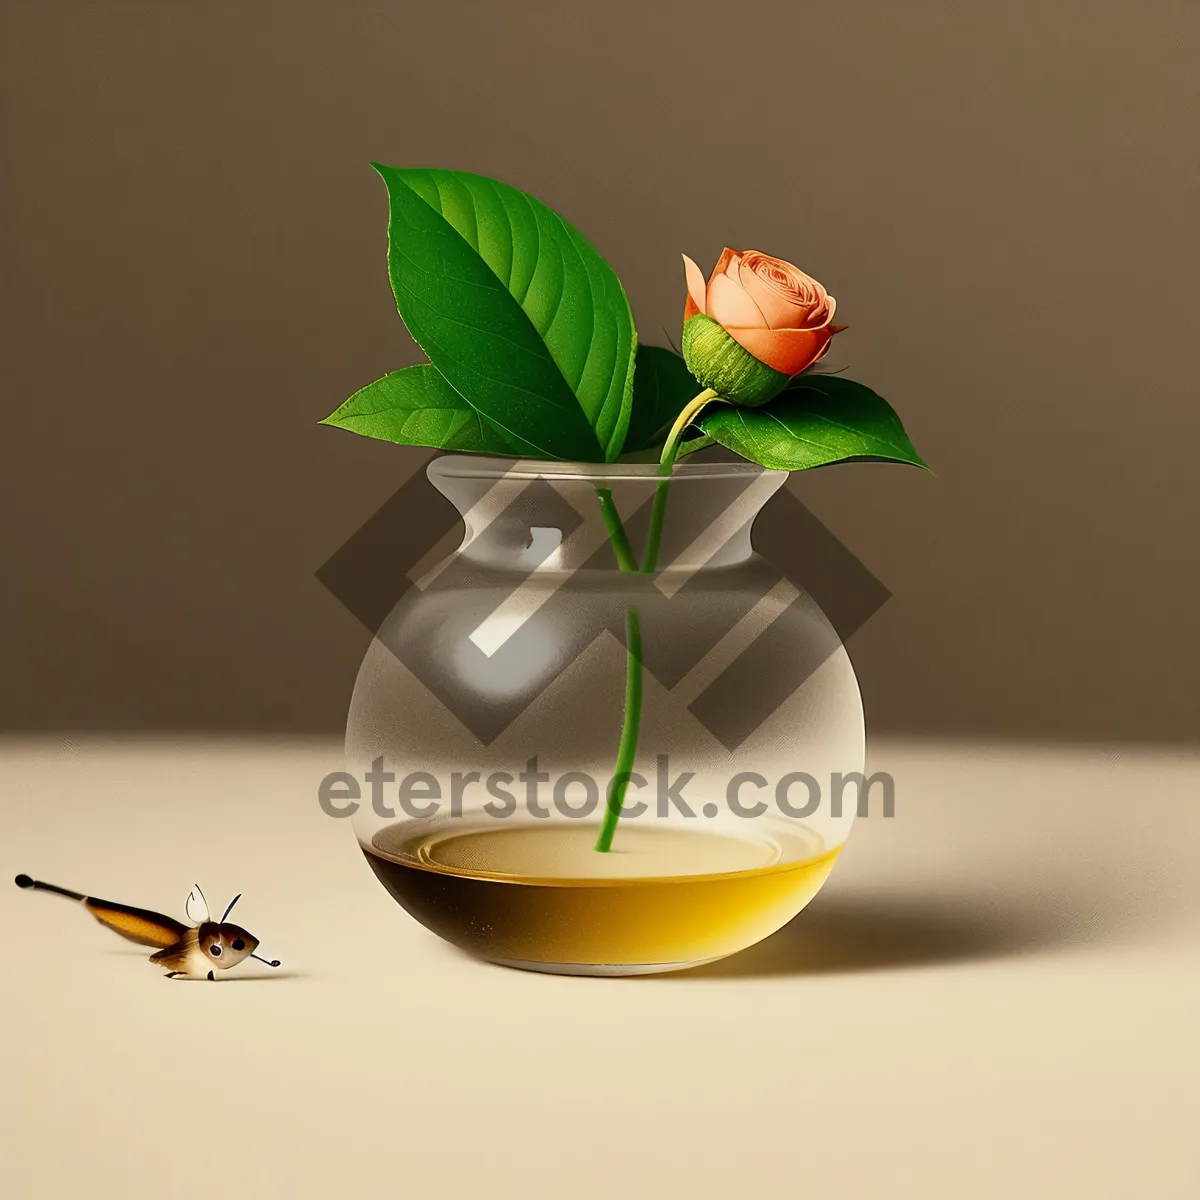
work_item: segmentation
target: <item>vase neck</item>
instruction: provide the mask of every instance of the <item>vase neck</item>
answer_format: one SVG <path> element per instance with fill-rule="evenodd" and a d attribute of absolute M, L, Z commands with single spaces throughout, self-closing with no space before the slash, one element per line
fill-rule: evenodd
<path fill-rule="evenodd" d="M 664 484 L 655 464 L 579 464 L 450 456 L 433 459 L 427 471 L 432 484 L 452 502 L 464 520 L 465 532 L 459 555 L 491 568 L 529 571 L 621 570 L 622 549 L 613 545 L 624 535 L 634 560 L 642 562 L 656 495 L 665 486 L 665 509 L 658 566 L 663 573 L 732 566 L 752 556 L 750 530 L 756 514 L 787 478 L 787 472 L 769 471 L 749 463 L 683 463 Z"/>

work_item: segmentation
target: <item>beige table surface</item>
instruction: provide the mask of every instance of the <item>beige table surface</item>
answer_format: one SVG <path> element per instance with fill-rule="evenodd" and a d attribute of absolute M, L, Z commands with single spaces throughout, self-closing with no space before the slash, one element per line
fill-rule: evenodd
<path fill-rule="evenodd" d="M 739 957 L 688 974 L 629 980 L 550 978 L 475 963 L 425 932 L 388 899 L 360 858 L 349 826 L 319 812 L 315 785 L 339 760 L 335 745 L 177 741 L 135 743 L 59 739 L 0 743 L 0 842 L 4 869 L 180 915 L 189 884 L 199 880 L 214 907 L 244 889 L 238 917 L 285 966 L 265 979 L 232 975 L 217 985 L 170 983 L 133 948 L 60 899 L 2 886 L 0 1187 L 6 1196 L 716 1196 L 768 1194 L 873 1197 L 1193 1198 L 1200 1194 L 1200 757 L 1138 749 L 874 743 L 872 765 L 897 777 L 897 816 L 861 820 L 827 888 L 789 929 Z"/>

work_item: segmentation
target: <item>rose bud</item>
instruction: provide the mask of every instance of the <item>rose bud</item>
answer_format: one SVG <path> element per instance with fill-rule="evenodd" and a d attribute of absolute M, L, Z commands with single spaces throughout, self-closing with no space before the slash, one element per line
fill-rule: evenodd
<path fill-rule="evenodd" d="M 834 335 L 846 327 L 831 325 L 836 303 L 821 284 L 788 262 L 754 251 L 736 252 L 726 247 L 706 284 L 698 265 L 684 254 L 688 296 L 685 306 L 682 342 L 683 357 L 695 379 L 727 401 L 750 408 L 760 406 L 782 391 L 789 381 L 825 354 Z"/>

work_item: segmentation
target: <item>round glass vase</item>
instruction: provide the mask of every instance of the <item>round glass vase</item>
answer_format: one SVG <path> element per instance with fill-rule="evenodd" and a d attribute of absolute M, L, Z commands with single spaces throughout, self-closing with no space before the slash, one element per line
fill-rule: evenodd
<path fill-rule="evenodd" d="M 354 826 L 366 859 L 391 895 L 418 921 L 454 945 L 496 963 L 554 973 L 621 975 L 675 970 L 712 961 L 756 943 L 790 921 L 820 889 L 849 833 L 855 811 L 832 795 L 832 780 L 864 768 L 864 723 L 859 689 L 846 651 L 818 605 L 751 549 L 752 520 L 788 475 L 747 464 L 681 462 L 665 485 L 654 464 L 574 464 L 445 455 L 430 462 L 427 476 L 464 519 L 465 537 L 451 557 L 423 575 L 384 620 L 364 659 L 350 705 L 346 743 L 348 767 L 364 783 Z M 656 571 L 636 569 L 646 557 L 656 498 L 663 520 Z"/>

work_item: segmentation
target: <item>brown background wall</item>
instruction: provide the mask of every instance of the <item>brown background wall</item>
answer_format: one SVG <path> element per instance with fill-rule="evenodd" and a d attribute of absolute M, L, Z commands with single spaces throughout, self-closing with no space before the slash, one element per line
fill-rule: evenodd
<path fill-rule="evenodd" d="M 914 2 L 554 3 L 91 3 L 42 0 L 4 6 L 4 429 L 1 435 L 4 657 L 0 725 L 11 728 L 335 729 L 341 723 L 365 635 L 311 574 L 416 466 L 421 455 L 315 426 L 352 389 L 419 356 L 396 317 L 384 273 L 385 195 L 367 160 L 476 169 L 535 192 L 582 227 L 623 276 L 645 341 L 676 338 L 684 290 L 679 251 L 709 263 L 727 241 L 794 259 L 828 285 L 853 330 L 839 340 L 840 362 L 893 400 L 939 477 L 879 466 L 814 472 L 792 486 L 896 595 L 852 644 L 875 729 L 1093 737 L 1193 739 L 1197 504 L 1195 326 L 1200 74 L 1190 48 L 1191 3 Z"/>

